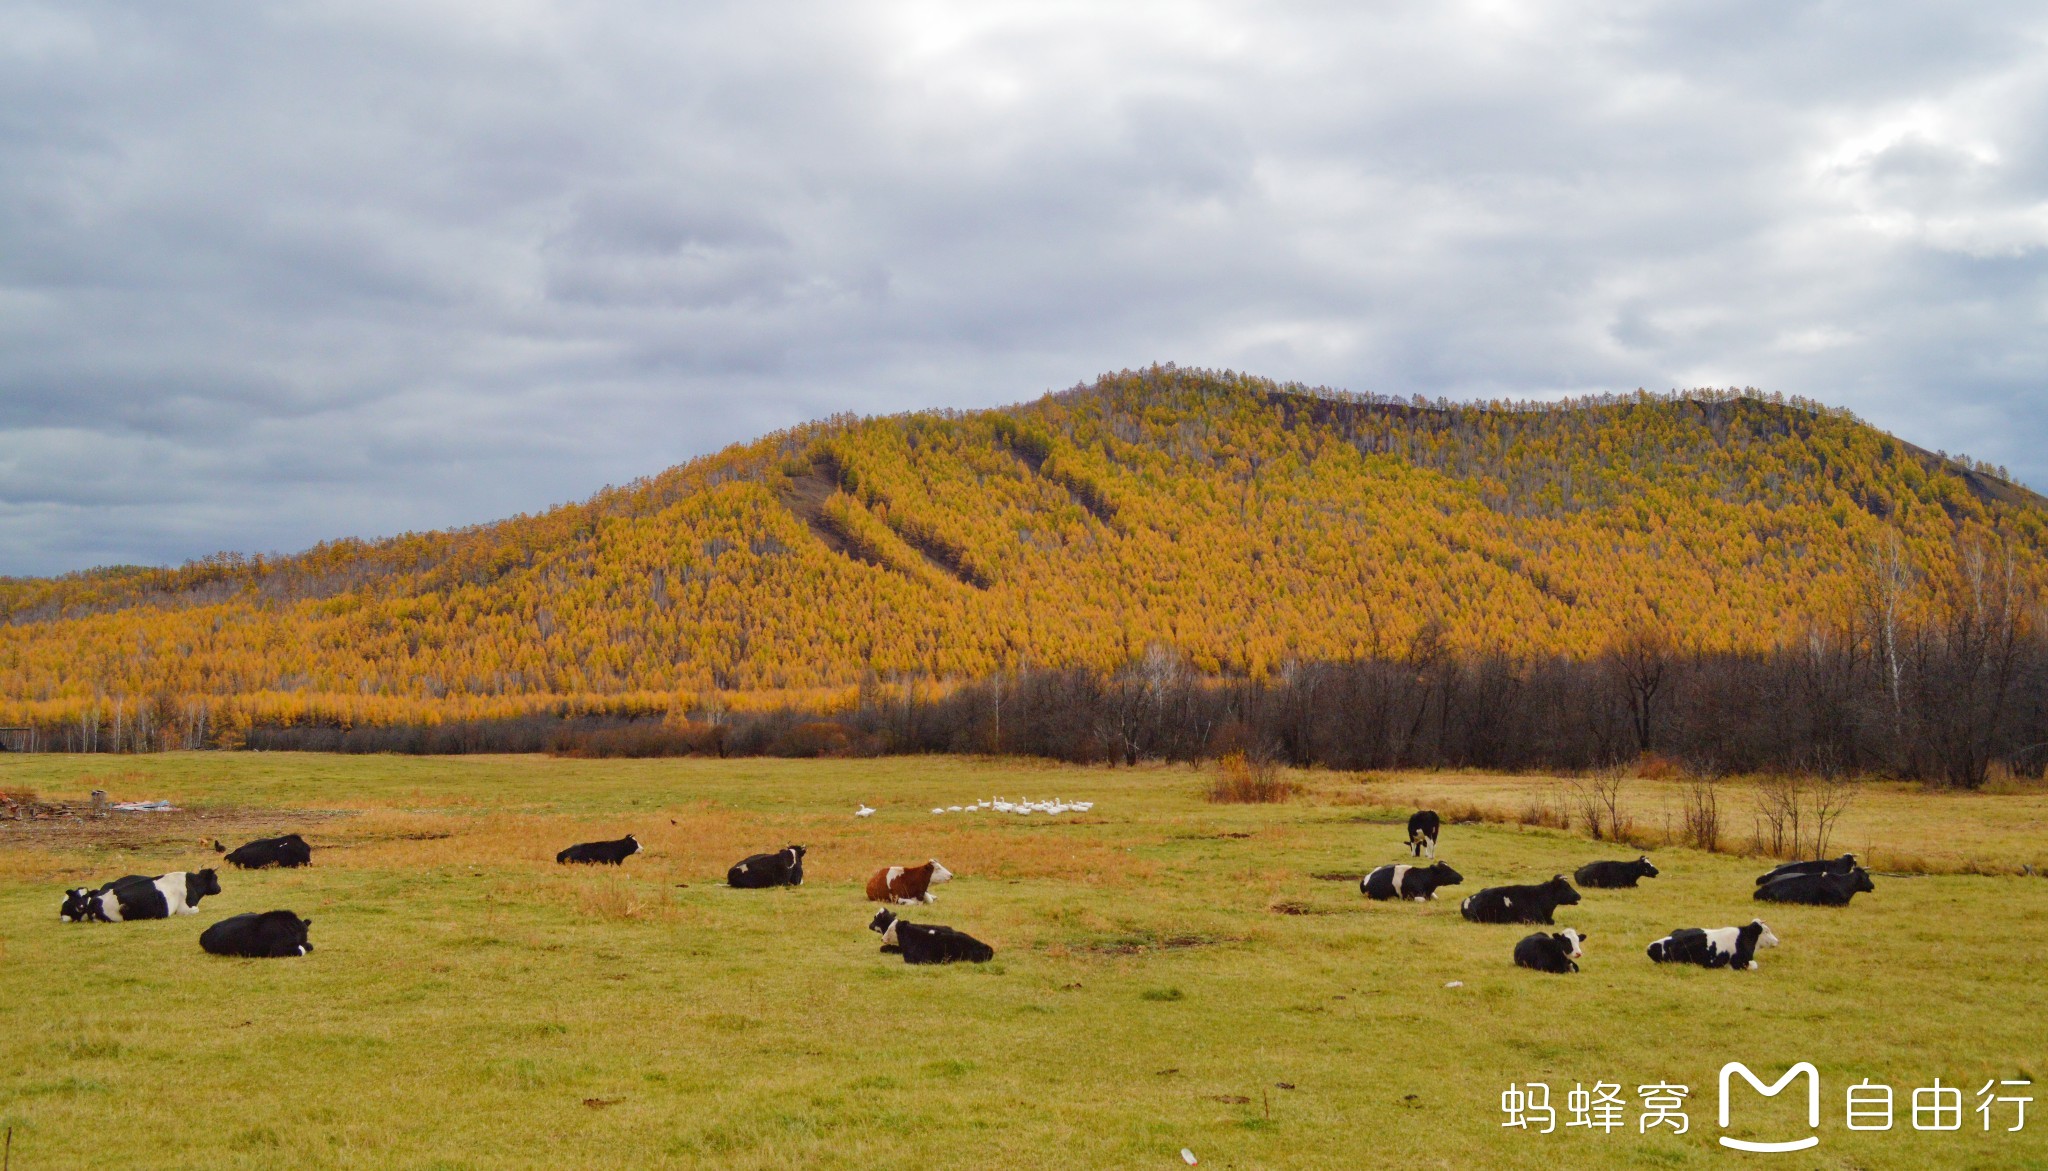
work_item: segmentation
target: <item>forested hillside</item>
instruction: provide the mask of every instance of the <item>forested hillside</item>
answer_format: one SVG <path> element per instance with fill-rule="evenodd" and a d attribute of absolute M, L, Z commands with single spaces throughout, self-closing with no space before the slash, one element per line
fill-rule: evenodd
<path fill-rule="evenodd" d="M 1696 652 L 1758 651 L 1790 644 L 1818 617 L 1856 605 L 1878 553 L 1889 548 L 1924 576 L 1955 565 L 1961 549 L 1993 550 L 2038 582 L 2048 541 L 2048 504 L 1995 474 L 1926 452 L 1818 404 L 1750 393 L 1702 392 L 1537 405 L 1386 401 L 1168 367 L 1118 375 L 1008 410 L 823 421 L 715 454 L 578 504 L 458 531 L 326 544 L 287 558 L 213 557 L 172 570 L 121 568 L 0 584 L 0 722 L 85 727 L 142 711 L 159 734 L 210 743 L 254 722 L 406 723 L 537 711 L 656 712 L 849 691 L 864 678 L 958 681 L 1025 666 L 1117 667 L 1158 646 L 1175 649 L 1202 675 L 1264 678 L 1289 663 L 1391 658 L 1429 649 L 1585 659 L 1642 630 Z"/>

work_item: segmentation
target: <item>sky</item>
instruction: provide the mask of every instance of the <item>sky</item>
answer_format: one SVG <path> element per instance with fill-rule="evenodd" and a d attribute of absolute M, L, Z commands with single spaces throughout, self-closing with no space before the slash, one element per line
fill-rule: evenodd
<path fill-rule="evenodd" d="M 0 574 L 48 574 L 113 563 L 174 564 L 220 550 L 293 551 L 323 539 L 473 524 L 566 501 L 824 414 L 1001 405 L 1151 362 L 1231 369 L 1360 392 L 1513 398 L 1748 385 L 1838 404 L 1911 441 L 2009 466 L 2018 480 L 2048 490 L 2048 10 L 2037 3 L 1556 2 L 1278 3 L 634 3 L 627 0 L 267 0 L 263 3 L 0 0 Z"/>

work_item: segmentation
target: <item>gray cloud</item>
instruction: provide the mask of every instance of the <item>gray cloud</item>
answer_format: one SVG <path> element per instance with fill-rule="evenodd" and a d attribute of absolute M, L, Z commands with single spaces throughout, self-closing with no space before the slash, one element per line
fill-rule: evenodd
<path fill-rule="evenodd" d="M 992 405 L 1152 359 L 1228 367 L 1361 390 L 1492 397 L 1733 383 L 1839 402 L 1917 442 L 1990 459 L 2048 487 L 2048 24 L 2030 4 L 1647 4 L 1091 5 L 480 3 L 434 0 L 159 5 L 0 0 L 0 572 L 45 572 L 473 522 L 571 499 L 770 429 L 836 411 Z"/>

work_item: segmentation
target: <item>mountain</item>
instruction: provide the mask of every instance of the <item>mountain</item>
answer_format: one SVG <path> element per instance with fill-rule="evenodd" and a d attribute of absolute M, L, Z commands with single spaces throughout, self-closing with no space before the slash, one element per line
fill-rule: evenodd
<path fill-rule="evenodd" d="M 0 721 L 83 719 L 96 697 L 149 698 L 160 715 L 229 701 L 259 718 L 384 722 L 553 709 L 657 711 L 710 694 L 846 689 L 866 676 L 959 679 L 1026 664 L 1115 666 L 1159 644 L 1179 649 L 1204 673 L 1266 675 L 1293 661 L 1407 654 L 1420 643 L 1453 651 L 1588 656 L 1642 626 L 1698 650 L 1764 649 L 1796 638 L 1811 617 L 1848 604 L 1887 528 L 1923 567 L 1953 560 L 1958 540 L 2005 543 L 2035 573 L 2048 546 L 2048 502 L 2014 483 L 1876 431 L 1842 410 L 1745 391 L 1622 396 L 1553 404 L 1390 401 L 1169 366 L 1124 373 L 1010 409 L 825 420 L 716 453 L 581 503 L 467 529 L 325 544 L 286 558 L 212 557 L 174 569 L 118 568 L 0 584 Z"/>

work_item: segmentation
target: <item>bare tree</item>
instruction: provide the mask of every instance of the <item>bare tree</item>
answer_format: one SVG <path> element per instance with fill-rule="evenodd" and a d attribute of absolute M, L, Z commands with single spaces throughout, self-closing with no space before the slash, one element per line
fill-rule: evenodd
<path fill-rule="evenodd" d="M 1603 658 L 1607 670 L 1620 687 L 1627 705 L 1637 753 L 1647 753 L 1653 745 L 1660 700 L 1665 691 L 1675 655 L 1668 635 L 1663 629 L 1637 622 L 1624 629 L 1609 646 Z"/>

